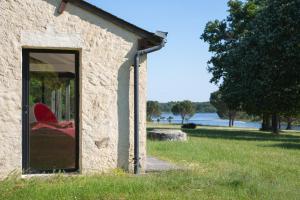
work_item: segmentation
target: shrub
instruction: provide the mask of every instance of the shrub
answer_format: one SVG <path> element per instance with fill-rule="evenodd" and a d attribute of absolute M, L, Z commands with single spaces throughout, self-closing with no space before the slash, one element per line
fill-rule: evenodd
<path fill-rule="evenodd" d="M 196 129 L 197 125 L 194 123 L 190 123 L 182 125 L 181 129 L 182 128 L 185 129 Z"/>

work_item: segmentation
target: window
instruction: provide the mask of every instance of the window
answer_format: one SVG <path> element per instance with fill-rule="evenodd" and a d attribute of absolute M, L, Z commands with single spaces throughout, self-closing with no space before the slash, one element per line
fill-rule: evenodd
<path fill-rule="evenodd" d="M 78 122 L 79 94 L 78 83 L 79 53 L 75 51 L 49 50 L 24 49 L 23 52 L 23 169 L 25 173 L 34 173 L 67 171 L 77 171 L 79 167 L 79 137 Z"/>

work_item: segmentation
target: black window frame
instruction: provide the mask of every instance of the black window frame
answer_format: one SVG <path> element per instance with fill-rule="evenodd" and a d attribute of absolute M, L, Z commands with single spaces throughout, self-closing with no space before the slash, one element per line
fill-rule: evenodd
<path fill-rule="evenodd" d="M 22 51 L 22 168 L 23 174 L 48 174 L 65 172 L 66 173 L 79 173 L 80 171 L 79 161 L 80 157 L 80 144 L 79 146 L 80 136 L 79 132 L 80 130 L 79 110 L 80 104 L 80 93 L 79 89 L 80 85 L 79 81 L 80 71 L 79 72 L 80 64 L 80 54 L 79 50 L 74 50 L 52 49 L 37 49 L 23 48 Z M 61 169 L 46 170 L 30 169 L 29 162 L 30 158 L 29 157 L 29 146 L 30 148 L 29 141 L 30 143 L 29 134 L 29 83 L 30 79 L 29 72 L 30 71 L 29 66 L 29 57 L 30 53 L 45 53 L 68 54 L 74 54 L 75 56 L 75 108 L 75 141 L 76 154 L 75 159 L 75 168 Z"/>

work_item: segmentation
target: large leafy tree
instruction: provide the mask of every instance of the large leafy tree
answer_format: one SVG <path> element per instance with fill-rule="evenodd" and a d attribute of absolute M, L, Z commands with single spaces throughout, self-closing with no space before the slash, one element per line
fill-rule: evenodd
<path fill-rule="evenodd" d="M 228 2 L 229 10 L 229 15 L 227 19 L 221 20 L 216 20 L 208 22 L 202 35 L 201 38 L 202 39 L 209 44 L 209 51 L 214 54 L 208 62 L 208 71 L 214 75 L 210 81 L 217 84 L 222 82 L 227 76 L 231 72 L 239 68 L 238 65 L 239 65 L 238 61 L 235 57 L 230 51 L 237 48 L 239 44 L 241 39 L 248 31 L 250 22 L 254 19 L 259 7 L 257 2 L 261 1 L 249 1 L 245 2 L 238 0 L 231 0 Z"/>
<path fill-rule="evenodd" d="M 186 101 L 179 102 L 174 105 L 171 110 L 174 115 L 178 115 L 180 116 L 182 120 L 182 124 L 184 123 L 184 119 L 185 120 L 192 117 L 195 113 L 196 110 L 192 102 L 187 100 L 184 100 Z"/>
<path fill-rule="evenodd" d="M 212 82 L 219 85 L 223 100 L 230 109 L 241 109 L 245 110 L 250 114 L 263 115 L 264 123 L 268 125 L 269 116 L 272 116 L 272 124 L 273 132 L 278 133 L 278 119 L 280 115 L 286 115 L 291 116 L 295 115 L 299 112 L 300 96 L 300 70 L 299 66 L 300 58 L 300 48 L 299 44 L 300 38 L 300 0 L 261 0 L 254 1 L 249 0 L 245 2 L 235 0 L 231 0 L 228 4 L 230 9 L 228 19 L 221 21 L 208 22 L 202 38 L 210 44 L 210 50 L 213 54 L 209 64 L 208 70 L 213 74 Z"/>
<path fill-rule="evenodd" d="M 148 121 L 152 121 L 153 117 L 159 117 L 161 115 L 160 106 L 159 108 L 159 103 L 156 101 L 148 101 L 147 104 L 147 119 Z"/>
<path fill-rule="evenodd" d="M 250 0 L 246 2 L 235 0 L 231 0 L 228 2 L 229 10 L 229 16 L 222 21 L 216 20 L 208 22 L 201 37 L 203 40 L 209 44 L 209 51 L 214 54 L 208 62 L 208 70 L 213 76 L 210 82 L 217 84 L 220 88 L 219 92 L 222 98 L 229 110 L 239 110 L 245 97 L 245 92 L 242 86 L 241 79 L 241 75 L 243 72 L 240 67 L 240 55 L 237 56 L 234 50 L 238 48 L 241 40 L 249 30 L 249 25 L 256 15 L 256 14 L 261 6 L 261 1 Z"/>
<path fill-rule="evenodd" d="M 251 31 L 245 35 L 235 53 L 243 56 L 240 65 L 241 70 L 245 72 L 241 77 L 243 85 L 243 89 L 248 93 L 247 98 L 244 102 L 244 108 L 249 112 L 263 112 L 272 115 L 272 128 L 274 133 L 278 133 L 278 121 L 279 115 L 295 116 L 299 113 L 300 105 L 300 48 L 299 44 L 300 40 L 300 1 L 296 0 L 267 0 L 265 6 L 257 15 L 251 24 Z"/>
<path fill-rule="evenodd" d="M 234 110 L 230 110 L 227 105 L 224 101 L 222 95 L 220 91 L 215 91 L 217 92 L 213 92 L 210 97 L 210 103 L 217 109 L 217 113 L 220 118 L 228 118 L 229 120 L 229 127 L 230 127 L 234 126 L 234 122 L 236 115 L 237 112 Z"/>

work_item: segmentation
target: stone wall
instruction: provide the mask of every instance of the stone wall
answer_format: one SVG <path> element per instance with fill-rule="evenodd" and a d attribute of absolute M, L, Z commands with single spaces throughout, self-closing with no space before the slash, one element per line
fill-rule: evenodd
<path fill-rule="evenodd" d="M 118 167 L 132 170 L 133 156 L 133 69 L 134 55 L 137 49 L 138 36 L 69 3 L 63 15 L 58 15 L 56 11 L 61 0 L 0 0 L 0 7 L 0 109 L 0 177 L 4 177 L 13 171 L 21 172 L 22 148 L 21 102 L 22 96 L 22 47 L 64 49 L 78 49 L 81 55 L 80 72 L 80 133 L 81 137 L 80 144 L 80 166 L 82 173 L 105 172 Z M 145 161 L 146 149 L 146 113 L 146 56 L 142 62 L 140 83 L 141 87 L 141 152 L 142 160 Z"/>

